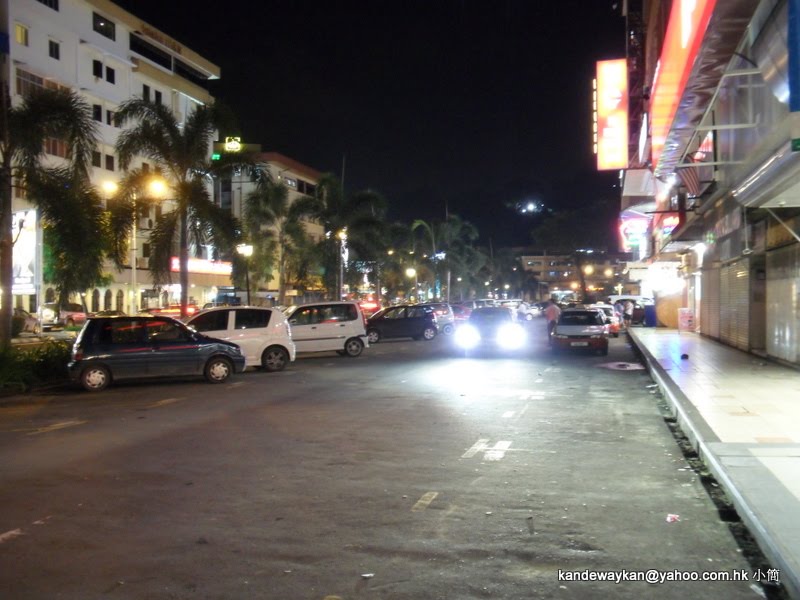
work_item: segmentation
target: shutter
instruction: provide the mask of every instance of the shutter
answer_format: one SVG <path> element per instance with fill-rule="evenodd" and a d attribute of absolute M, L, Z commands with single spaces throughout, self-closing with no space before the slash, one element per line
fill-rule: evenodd
<path fill-rule="evenodd" d="M 701 308 L 702 312 L 701 317 L 701 333 L 710 337 L 719 338 L 720 334 L 719 327 L 720 320 L 719 316 L 720 306 L 720 269 L 709 269 L 702 271 Z"/>
<path fill-rule="evenodd" d="M 729 275 L 729 299 L 731 303 L 733 320 L 730 330 L 731 334 L 731 345 L 746 351 L 750 350 L 750 309 L 749 305 L 750 291 L 750 259 L 743 259 L 731 265 Z"/>

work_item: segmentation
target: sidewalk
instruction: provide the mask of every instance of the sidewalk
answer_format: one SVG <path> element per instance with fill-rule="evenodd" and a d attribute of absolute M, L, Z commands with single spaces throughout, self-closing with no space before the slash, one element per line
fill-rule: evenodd
<path fill-rule="evenodd" d="M 641 351 L 648 369 L 671 405 L 682 429 L 734 504 L 740 516 L 773 566 L 780 571 L 780 580 L 792 598 L 800 598 L 800 372 L 740 351 L 694 333 L 680 332 L 674 329 L 635 327 L 629 330 L 630 339 Z"/>

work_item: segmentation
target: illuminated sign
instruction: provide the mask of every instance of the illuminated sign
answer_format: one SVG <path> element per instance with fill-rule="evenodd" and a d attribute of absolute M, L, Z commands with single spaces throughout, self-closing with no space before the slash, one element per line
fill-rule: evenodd
<path fill-rule="evenodd" d="M 661 55 L 657 67 L 652 87 L 650 116 L 651 130 L 651 148 L 653 165 L 657 165 L 696 57 L 717 0 L 676 0 L 672 6 Z"/>
<path fill-rule="evenodd" d="M 621 236 L 621 244 L 623 252 L 630 252 L 634 249 L 644 244 L 649 224 L 649 220 L 645 218 L 640 219 L 627 219 L 621 220 L 619 228 Z"/>
<path fill-rule="evenodd" d="M 594 94 L 594 125 L 596 142 L 597 170 L 622 169 L 628 167 L 628 88 L 626 59 L 597 61 L 596 80 L 596 88 Z"/>
<path fill-rule="evenodd" d="M 230 276 L 232 273 L 232 263 L 227 261 L 210 261 L 205 259 L 193 258 L 190 257 L 188 263 L 188 272 L 192 273 L 203 274 L 226 275 Z M 180 267 L 179 258 L 173 256 L 171 259 L 170 268 L 172 272 L 180 272 Z"/>
<path fill-rule="evenodd" d="M 662 235 L 668 235 L 676 228 L 680 225 L 680 220 L 679 216 L 673 215 L 669 215 L 664 218 L 661 223 L 661 227 Z"/>
<path fill-rule="evenodd" d="M 224 147 L 226 152 L 240 152 L 242 148 L 241 141 L 240 137 L 226 137 Z"/>
<path fill-rule="evenodd" d="M 13 212 L 12 217 L 12 233 L 14 241 L 12 256 L 13 270 L 12 294 L 35 294 L 36 258 L 37 235 L 36 228 L 36 210 L 31 210 Z"/>

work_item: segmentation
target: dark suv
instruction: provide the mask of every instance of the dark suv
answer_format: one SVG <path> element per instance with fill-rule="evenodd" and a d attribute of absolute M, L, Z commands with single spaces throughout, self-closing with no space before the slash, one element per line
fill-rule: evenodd
<path fill-rule="evenodd" d="M 98 391 L 104 389 L 114 380 L 149 378 L 154 377 L 203 375 L 210 383 L 223 383 L 231 374 L 243 372 L 245 365 L 245 358 L 238 345 L 197 333 L 176 319 L 164 316 L 137 315 L 132 316 L 90 317 L 80 332 L 73 347 L 71 361 L 68 365 L 71 379 L 78 382 L 88 391 Z"/>
<path fill-rule="evenodd" d="M 384 338 L 410 337 L 416 340 L 431 340 L 436 337 L 439 330 L 437 319 L 434 309 L 430 306 L 422 305 L 399 305 L 382 309 L 367 320 L 367 335 L 369 343 L 373 344 Z"/>

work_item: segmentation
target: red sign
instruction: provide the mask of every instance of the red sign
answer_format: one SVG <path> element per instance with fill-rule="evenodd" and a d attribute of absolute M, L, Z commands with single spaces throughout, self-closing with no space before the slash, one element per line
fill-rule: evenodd
<path fill-rule="evenodd" d="M 188 272 L 201 274 L 232 275 L 232 263 L 225 261 L 212 261 L 190 257 L 188 263 Z M 180 267 L 179 258 L 173 256 L 171 259 L 170 270 L 173 272 L 180 272 Z"/>
<path fill-rule="evenodd" d="M 627 65 L 626 58 L 597 62 L 594 119 L 597 165 L 598 170 L 622 169 L 628 167 L 628 96 Z"/>
<path fill-rule="evenodd" d="M 637 248 L 645 242 L 649 225 L 649 219 L 645 218 L 632 218 L 630 219 L 621 219 L 619 228 L 621 236 L 622 248 L 622 252 L 630 252 L 635 248 Z"/>
<path fill-rule="evenodd" d="M 674 0 L 672 7 L 660 58 L 652 86 L 650 119 L 651 123 L 651 147 L 653 164 L 657 165 L 696 57 L 717 0 Z"/>

